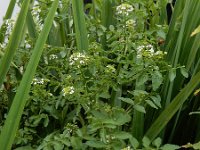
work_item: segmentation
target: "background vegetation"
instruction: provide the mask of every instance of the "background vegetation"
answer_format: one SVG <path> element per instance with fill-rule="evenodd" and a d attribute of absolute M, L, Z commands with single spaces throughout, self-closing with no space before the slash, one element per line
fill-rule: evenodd
<path fill-rule="evenodd" d="M 200 149 L 200 115 L 199 89 L 200 77 L 200 36 L 199 32 L 200 18 L 199 14 L 200 6 L 199 0 L 177 0 L 174 7 L 171 1 L 165 0 L 94 0 L 90 3 L 85 4 L 79 0 L 34 0 L 19 1 L 11 0 L 9 7 L 0 30 L 0 134 L 0 149 L 7 150 L 12 149 L 21 150 L 42 149 L 46 150 L 81 149 L 135 149 L 154 150 L 193 149 Z M 21 9 L 16 22 L 10 19 L 15 5 L 19 5 Z M 170 21 L 166 8 L 172 8 L 172 17 Z"/>

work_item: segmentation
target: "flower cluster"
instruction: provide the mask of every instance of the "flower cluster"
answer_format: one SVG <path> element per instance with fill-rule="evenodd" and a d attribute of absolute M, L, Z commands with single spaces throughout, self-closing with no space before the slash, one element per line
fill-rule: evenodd
<path fill-rule="evenodd" d="M 40 84 L 44 84 L 44 79 L 42 78 L 43 79 L 34 78 L 32 82 L 33 85 Z"/>
<path fill-rule="evenodd" d="M 37 85 L 43 85 L 44 83 L 50 81 L 47 79 L 40 78 L 42 79 L 38 78 L 35 78 L 33 79 L 31 84 L 35 85 L 39 84 Z"/>
<path fill-rule="evenodd" d="M 49 56 L 49 60 L 53 60 L 58 58 L 58 56 L 54 54 L 52 54 Z"/>
<path fill-rule="evenodd" d="M 89 60 L 89 57 L 82 53 L 75 53 L 71 55 L 69 59 L 69 63 L 71 66 L 77 64 L 78 64 L 78 69 L 80 66 L 81 65 L 86 65 Z"/>
<path fill-rule="evenodd" d="M 63 87 L 62 94 L 64 96 L 65 96 L 69 94 L 71 95 L 72 94 L 76 91 L 75 90 L 73 86 L 69 86 L 64 88 Z"/>
<path fill-rule="evenodd" d="M 153 45 L 149 44 L 150 45 L 145 45 L 147 46 L 143 45 L 139 46 L 137 49 L 137 58 L 142 58 L 143 52 L 146 52 L 151 56 L 155 55 L 154 54 L 154 50 Z"/>
<path fill-rule="evenodd" d="M 125 15 L 128 16 L 130 12 L 132 12 L 134 10 L 133 6 L 129 4 L 124 3 L 122 4 L 116 7 L 118 8 L 116 8 L 117 14 Z"/>
<path fill-rule="evenodd" d="M 136 21 L 132 19 L 130 19 L 126 21 L 126 27 L 135 27 L 136 25 Z"/>
<path fill-rule="evenodd" d="M 142 58 L 143 55 L 152 57 L 153 56 L 157 56 L 162 57 L 167 54 L 167 52 L 159 51 L 157 51 L 155 52 L 153 45 L 150 44 L 148 45 L 145 46 L 145 45 L 138 46 L 137 51 L 137 58 Z"/>

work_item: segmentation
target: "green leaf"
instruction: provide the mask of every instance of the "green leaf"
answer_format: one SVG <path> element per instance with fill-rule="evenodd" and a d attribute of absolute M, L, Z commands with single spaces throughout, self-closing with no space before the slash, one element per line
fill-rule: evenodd
<path fill-rule="evenodd" d="M 116 132 L 111 135 L 118 139 L 125 140 L 126 139 L 130 139 L 132 136 L 130 133 L 122 131 L 118 132 Z"/>
<path fill-rule="evenodd" d="M 150 100 L 145 100 L 146 103 L 153 108 L 158 109 L 158 107 Z"/>
<path fill-rule="evenodd" d="M 200 142 L 193 144 L 193 148 L 196 150 L 199 150 L 200 148 Z"/>
<path fill-rule="evenodd" d="M 154 91 L 155 91 L 159 88 L 162 83 L 163 79 L 162 74 L 158 71 L 157 70 L 153 72 L 152 75 L 152 86 Z"/>
<path fill-rule="evenodd" d="M 107 99 L 108 99 L 112 96 L 108 93 L 110 92 L 104 92 L 100 94 L 99 97 Z"/>
<path fill-rule="evenodd" d="M 139 105 L 134 105 L 134 109 L 140 112 L 145 113 L 146 113 L 145 108 L 143 106 Z"/>
<path fill-rule="evenodd" d="M 169 78 L 171 82 L 173 82 L 176 76 L 176 70 L 172 68 L 171 70 L 170 68 L 169 74 Z"/>
<path fill-rule="evenodd" d="M 156 146 L 156 148 L 159 148 L 161 146 L 162 142 L 161 138 L 156 138 L 153 142 L 152 144 Z"/>
<path fill-rule="evenodd" d="M 143 136 L 142 142 L 144 147 L 147 148 L 149 147 L 151 143 L 150 139 L 145 136 L 144 138 Z"/>
<path fill-rule="evenodd" d="M 102 120 L 102 122 L 107 123 L 109 123 L 115 125 L 122 125 L 128 122 L 130 122 L 131 118 L 129 114 L 125 111 L 119 110 L 115 110 L 114 109 L 113 114 L 111 119 Z"/>
<path fill-rule="evenodd" d="M 188 76 L 188 70 L 187 72 L 186 68 L 180 68 L 180 71 L 182 75 L 186 78 L 188 78 L 189 74 Z"/>
<path fill-rule="evenodd" d="M 129 98 L 120 97 L 119 99 L 129 104 L 134 106 L 135 104 L 133 100 Z"/>
<path fill-rule="evenodd" d="M 148 74 L 142 74 L 142 75 L 138 77 L 137 82 L 138 87 L 139 86 L 144 85 L 145 82 L 148 81 L 149 77 L 148 78 Z"/>
<path fill-rule="evenodd" d="M 73 136 L 71 137 L 70 138 L 73 149 L 81 149 L 82 147 L 82 142 L 81 138 Z"/>
<path fill-rule="evenodd" d="M 159 149 L 164 150 L 175 150 L 180 149 L 180 146 L 176 145 L 168 144 L 166 144 Z"/>
<path fill-rule="evenodd" d="M 86 144 L 87 145 L 90 147 L 99 148 L 106 148 L 107 147 L 106 144 L 100 141 L 87 141 Z"/>
<path fill-rule="evenodd" d="M 137 139 L 133 137 L 132 137 L 128 140 L 130 140 L 130 142 L 134 149 L 138 148 L 139 147 L 139 143 Z"/>
<path fill-rule="evenodd" d="M 161 99 L 160 95 L 155 95 L 157 96 L 150 96 L 150 97 L 156 105 L 157 106 L 161 108 Z"/>

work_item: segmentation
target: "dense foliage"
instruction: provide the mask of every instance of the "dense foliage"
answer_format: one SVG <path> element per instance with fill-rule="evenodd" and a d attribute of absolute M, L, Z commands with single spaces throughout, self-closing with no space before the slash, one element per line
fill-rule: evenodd
<path fill-rule="evenodd" d="M 198 67 L 192 71 L 188 66 L 181 61 L 175 63 L 170 60 L 171 52 L 168 34 L 170 34 L 166 9 L 166 4 L 170 5 L 169 1 L 156 0 L 128 0 L 124 1 L 114 0 L 96 0 L 82 7 L 82 2 L 78 2 L 66 0 L 61 0 L 57 9 L 54 20 L 35 74 L 32 80 L 29 93 L 15 138 L 12 148 L 17 150 L 30 149 L 46 150 L 79 149 L 120 149 L 127 150 L 131 149 L 158 150 L 169 150 L 178 149 L 182 147 L 189 148 L 199 149 L 199 143 L 200 137 L 194 133 L 199 127 L 199 116 L 193 114 L 199 114 L 199 102 L 195 100 L 199 98 L 199 90 L 196 90 L 195 95 L 191 95 L 195 87 L 188 91 L 188 96 L 179 92 L 179 90 L 183 89 L 193 75 L 193 71 L 198 72 Z M 42 32 L 46 17 L 53 1 L 41 0 L 32 2 L 31 10 L 27 11 L 27 22 L 20 45 L 17 50 L 13 60 L 0 91 L 0 125 L 3 126 L 15 95 L 25 72 L 29 61 L 36 45 L 36 40 Z M 168 125 L 158 134 L 150 135 L 152 126 L 156 119 L 165 109 L 170 111 L 170 103 L 178 95 L 171 91 L 173 90 L 184 96 L 183 103 L 173 106 L 174 110 L 180 111 L 172 118 L 176 111 L 170 115 L 170 112 L 166 113 L 166 120 L 172 119 Z M 3 58 L 9 40 L 11 40 L 9 36 L 12 33 L 15 21 L 7 18 L 1 28 L 3 42 L 1 42 L 0 53 Z M 180 141 L 176 140 L 180 133 L 177 127 L 183 123 L 185 117 L 180 114 L 188 116 L 188 112 L 197 118 L 189 118 L 194 125 L 190 134 L 182 135 Z M 171 85 L 176 80 L 180 81 L 180 87 L 176 89 Z M 183 104 L 187 97 L 193 105 L 187 104 Z M 187 135 L 194 137 L 186 139 Z M 187 144 L 189 141 L 196 144 Z M 180 20 L 175 26 L 179 26 Z M 196 84 L 198 85 L 199 81 L 195 80 Z M 83 13 L 84 18 L 80 18 Z M 167 114 L 172 117 L 167 118 Z M 82 26 L 81 21 L 86 27 Z M 183 3 L 179 6 L 183 7 Z M 20 7 L 22 2 L 19 2 Z"/>

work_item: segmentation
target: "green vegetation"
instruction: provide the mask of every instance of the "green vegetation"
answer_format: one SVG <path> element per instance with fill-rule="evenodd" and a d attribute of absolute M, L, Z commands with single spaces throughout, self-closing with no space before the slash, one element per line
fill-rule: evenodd
<path fill-rule="evenodd" d="M 11 1 L 0 30 L 0 149 L 5 150 L 59 150 L 76 149 L 85 150 L 89 149 L 140 150 L 172 150 L 184 148 L 189 149 L 200 149 L 200 104 L 199 100 L 200 96 L 200 33 L 200 18 L 199 14 L 200 6 L 200 0 L 177 0 L 175 6 L 169 0 L 95 0 L 91 3 L 85 4 L 79 0 L 43 0 L 37 1 L 31 0 Z M 18 5 L 21 9 L 15 22 L 11 18 L 14 5 Z M 170 6 L 172 10 L 172 18 L 169 24 L 166 6 Z"/>

